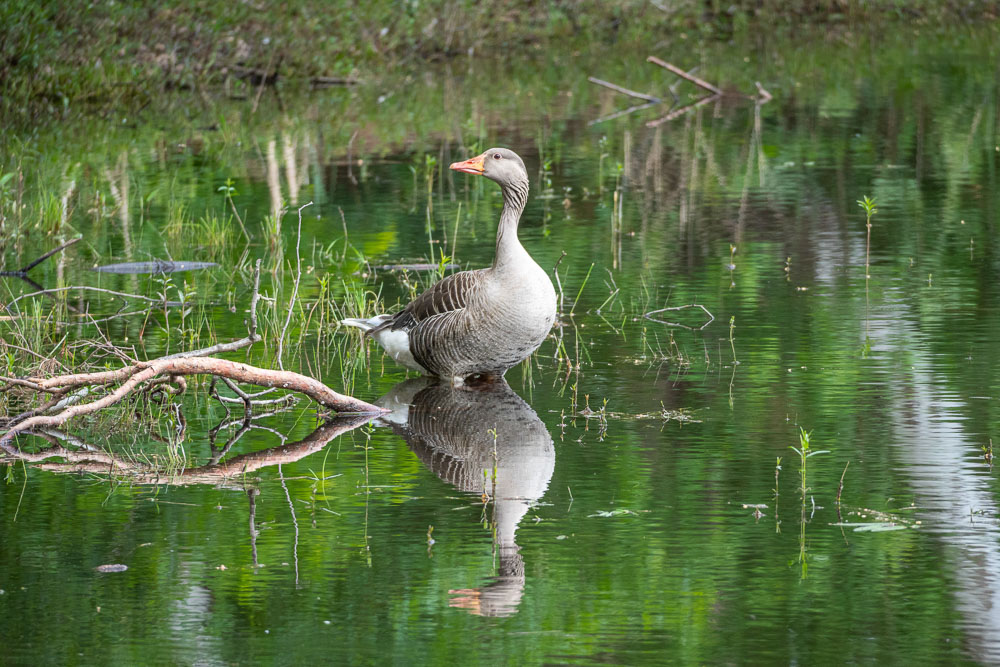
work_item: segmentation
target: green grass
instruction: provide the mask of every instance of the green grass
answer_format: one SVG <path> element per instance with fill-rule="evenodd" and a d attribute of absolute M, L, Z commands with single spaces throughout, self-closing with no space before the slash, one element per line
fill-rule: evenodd
<path fill-rule="evenodd" d="M 470 54 L 489 59 L 549 47 L 568 53 L 602 43 L 616 48 L 693 40 L 724 41 L 761 30 L 794 34 L 810 23 L 848 32 L 895 24 L 923 26 L 992 20 L 995 9 L 988 3 L 967 6 L 929 0 L 901 3 L 894 0 L 835 2 L 831 0 L 696 2 L 669 3 L 669 11 L 639 0 L 565 2 L 561 0 L 533 3 L 509 0 L 488 3 L 446 0 L 367 3 L 363 12 L 346 0 L 320 4 L 299 0 L 259 7 L 251 3 L 193 3 L 187 0 L 168 0 L 158 3 L 92 3 L 82 6 L 51 0 L 10 0 L 0 4 L 0 92 L 3 113 L 30 116 L 40 108 L 57 116 L 79 106 L 105 116 L 143 107 L 156 100 L 160 90 L 224 89 L 229 95 L 255 99 L 259 89 L 249 71 L 278 72 L 279 80 L 307 82 L 314 76 L 379 78 L 384 71 L 404 62 L 442 60 Z"/>

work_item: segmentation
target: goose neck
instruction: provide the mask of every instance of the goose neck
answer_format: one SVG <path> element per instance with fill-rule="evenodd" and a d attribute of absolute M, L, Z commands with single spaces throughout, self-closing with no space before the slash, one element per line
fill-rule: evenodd
<path fill-rule="evenodd" d="M 500 185 L 503 197 L 503 207 L 497 232 L 496 253 L 493 268 L 498 269 L 509 266 L 524 258 L 527 254 L 517 237 L 518 223 L 526 204 L 528 195 L 528 184 L 526 180 Z"/>

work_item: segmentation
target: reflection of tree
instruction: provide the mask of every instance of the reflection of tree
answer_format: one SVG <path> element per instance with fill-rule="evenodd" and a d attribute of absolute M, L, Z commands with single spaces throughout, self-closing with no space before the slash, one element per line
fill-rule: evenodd
<path fill-rule="evenodd" d="M 391 423 L 395 431 L 404 437 L 418 458 L 440 478 L 464 492 L 483 494 L 484 498 L 491 499 L 498 570 L 491 583 L 480 588 L 453 590 L 452 606 L 464 608 L 477 615 L 504 616 L 515 613 L 523 593 L 525 578 L 524 564 L 515 540 L 517 526 L 531 505 L 544 495 L 554 470 L 555 454 L 552 440 L 545 426 L 531 407 L 504 382 L 456 388 L 421 378 L 402 382 L 380 400 L 379 404 L 394 411 L 383 420 Z"/>
<path fill-rule="evenodd" d="M 195 467 L 169 470 L 159 466 L 102 450 L 62 431 L 51 429 L 37 433 L 50 444 L 35 452 L 13 449 L 5 450 L 8 456 L 35 464 L 38 468 L 55 472 L 86 473 L 126 477 L 134 483 L 180 485 L 205 484 L 226 485 L 233 479 L 264 468 L 294 462 L 320 450 L 333 439 L 371 420 L 373 416 L 344 416 L 326 421 L 310 434 L 299 441 L 237 456 L 226 460 Z M 63 462 L 47 462 L 52 459 L 63 459 Z"/>

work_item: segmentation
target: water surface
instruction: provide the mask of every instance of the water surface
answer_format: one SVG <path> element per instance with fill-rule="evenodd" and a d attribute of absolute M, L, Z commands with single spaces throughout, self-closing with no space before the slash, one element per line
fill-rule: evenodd
<path fill-rule="evenodd" d="M 944 34 L 912 44 L 895 38 L 837 65 L 837 44 L 713 47 L 736 63 L 714 73 L 739 88 L 761 79 L 776 97 L 766 105 L 727 99 L 651 128 L 657 108 L 591 125 L 630 102 L 585 82 L 590 73 L 650 92 L 673 81 L 634 66 L 644 54 L 605 54 L 578 65 L 453 66 L 412 78 L 407 88 L 322 91 L 251 111 L 222 103 L 191 118 L 148 115 L 133 121 L 80 121 L 75 143 L 65 127 L 39 131 L 23 155 L 29 200 L 52 211 L 22 218 L 19 237 L 4 240 L 4 264 L 18 267 L 75 233 L 84 241 L 30 273 L 41 286 L 90 285 L 194 305 L 132 316 L 108 295 L 71 293 L 68 304 L 95 315 L 107 336 L 147 357 L 186 348 L 209 326 L 220 340 L 242 336 L 253 260 L 264 260 L 264 317 L 279 321 L 292 289 L 300 205 L 303 276 L 286 365 L 395 411 L 374 424 L 324 423 L 307 404 L 260 420 L 228 447 L 240 421 L 210 435 L 227 411 L 201 387 L 180 400 L 188 426 L 179 441 L 165 409 L 153 428 L 139 417 L 73 422 L 62 455 L 23 463 L 8 456 L 0 501 L 0 605 L 11 662 L 270 662 L 641 663 L 994 662 L 1000 659 L 1000 547 L 997 474 L 983 457 L 996 428 L 998 362 L 998 96 L 989 36 Z M 559 330 L 500 387 L 464 390 L 427 386 L 336 325 L 320 304 L 341 303 L 361 286 L 393 305 L 436 278 L 432 271 L 378 270 L 378 265 L 448 261 L 477 268 L 490 262 L 501 197 L 493 184 L 447 171 L 446 164 L 494 144 L 511 146 L 527 163 L 534 191 L 519 236 L 543 268 L 557 266 L 563 296 Z M 94 336 L 97 330 L 42 296 L 19 301 L 25 312 L 55 313 L 41 351 Z M 93 265 L 156 260 L 219 262 L 224 268 L 167 275 L 95 273 Z M 161 476 L 113 473 L 99 455 L 161 463 Z M 798 454 L 800 428 L 812 435 L 803 496 Z M 229 179 L 250 244 L 219 190 Z M 255 363 L 275 366 L 272 338 L 250 354 Z M 35 288 L 8 278 L 1 287 L 6 302 Z M 861 196 L 878 202 L 868 244 Z M 648 310 L 701 303 L 715 318 L 691 308 L 643 318 Z M 36 454 L 51 443 L 22 437 L 21 447 Z M 4 339 L 13 343 L 21 328 L 0 320 Z M 95 567 L 121 563 L 127 571 L 102 573 Z"/>

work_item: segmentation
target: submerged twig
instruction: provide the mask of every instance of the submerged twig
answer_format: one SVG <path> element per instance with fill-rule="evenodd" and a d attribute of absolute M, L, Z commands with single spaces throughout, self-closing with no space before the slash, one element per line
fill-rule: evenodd
<path fill-rule="evenodd" d="M 712 314 L 705 306 L 695 303 L 690 304 L 663 308 L 644 313 L 643 317 L 654 322 L 660 323 L 692 330 L 699 330 L 703 329 L 713 322 L 715 318 Z M 651 316 L 664 312 L 684 310 L 690 308 L 700 308 L 709 318 L 704 324 L 699 327 L 693 327 L 681 324 L 658 319 Z"/>

